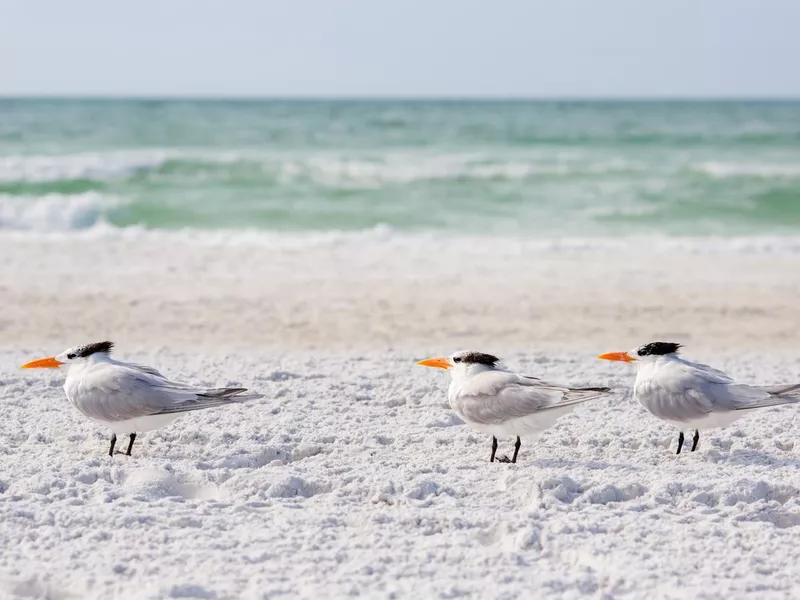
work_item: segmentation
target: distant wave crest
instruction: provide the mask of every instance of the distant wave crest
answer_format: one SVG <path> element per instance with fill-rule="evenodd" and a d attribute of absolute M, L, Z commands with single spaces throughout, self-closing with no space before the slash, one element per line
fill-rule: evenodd
<path fill-rule="evenodd" d="M 454 154 L 427 155 L 423 154 L 409 155 L 395 154 L 372 160 L 361 158 L 352 158 L 328 156 L 286 161 L 281 165 L 281 177 L 285 180 L 308 179 L 317 184 L 329 187 L 368 187 L 389 184 L 408 184 L 417 182 L 457 180 L 521 180 L 534 177 L 565 176 L 580 174 L 601 174 L 639 170 L 638 165 L 627 161 L 611 160 L 599 162 L 579 163 L 575 161 L 538 160 L 503 160 L 484 155 Z"/>
<path fill-rule="evenodd" d="M 741 177 L 784 178 L 800 178 L 800 164 L 782 163 L 769 163 L 717 162 L 707 162 L 699 165 L 696 170 L 712 177 L 722 179 Z"/>
<path fill-rule="evenodd" d="M 627 161 L 612 159 L 595 162 L 536 158 L 527 159 L 494 157 L 490 154 L 426 153 L 381 153 L 375 156 L 345 156 L 330 154 L 286 155 L 253 151 L 223 152 L 177 150 L 127 151 L 85 153 L 58 155 L 0 156 L 0 183 L 41 183 L 83 180 L 105 182 L 155 173 L 214 174 L 221 171 L 234 176 L 236 169 L 245 170 L 251 175 L 255 172 L 267 180 L 282 183 L 303 179 L 328 187 L 388 184 L 404 184 L 427 181 L 468 179 L 483 180 L 499 179 L 518 180 L 536 176 L 564 176 L 574 174 L 599 174 L 640 170 L 641 166 Z"/>
<path fill-rule="evenodd" d="M 44 182 L 85 179 L 103 181 L 121 178 L 143 170 L 152 170 L 164 164 L 170 158 L 166 152 L 119 152 L 101 153 L 97 152 L 62 155 L 23 155 L 0 157 L 0 182 L 28 181 L 33 182 Z"/>
<path fill-rule="evenodd" d="M 31 231 L 69 231 L 86 229 L 105 224 L 105 217 L 108 211 L 125 203 L 123 199 L 93 192 L 69 195 L 53 193 L 35 197 L 0 195 L 0 229 Z"/>
<path fill-rule="evenodd" d="M 315 152 L 170 148 L 164 149 L 103 151 L 55 155 L 21 155 L 0 157 L 0 230 L 73 231 L 109 224 L 119 227 L 226 229 L 258 228 L 266 230 L 364 230 L 383 222 L 402 230 L 503 231 L 547 231 L 548 236 L 574 232 L 613 234 L 650 230 L 677 234 L 740 234 L 800 230 L 800 166 L 791 152 L 716 160 L 695 155 L 665 162 L 644 154 L 628 155 L 573 149 L 516 152 L 485 149 L 469 153 L 439 149 L 396 149 Z"/>
<path fill-rule="evenodd" d="M 287 155 L 254 151 L 131 150 L 57 155 L 23 155 L 0 157 L 0 191 L 26 193 L 25 185 L 51 184 L 47 191 L 60 192 L 75 191 L 66 185 L 60 188 L 58 182 L 88 181 L 100 183 L 154 175 L 196 177 L 221 177 L 228 181 L 241 177 L 259 180 L 265 185 L 279 185 L 305 181 L 326 188 L 371 188 L 383 185 L 399 185 L 423 182 L 470 180 L 519 180 L 554 177 L 618 175 L 643 173 L 653 166 L 630 159 L 610 158 L 597 160 L 571 156 L 498 157 L 488 153 L 452 153 L 396 152 L 350 156 L 331 154 Z M 716 162 L 698 162 L 690 170 L 718 179 L 746 177 L 800 178 L 800 164 L 776 162 Z"/>

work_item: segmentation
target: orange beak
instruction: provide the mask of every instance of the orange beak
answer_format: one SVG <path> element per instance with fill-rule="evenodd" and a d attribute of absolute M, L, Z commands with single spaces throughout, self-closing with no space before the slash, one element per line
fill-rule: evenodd
<path fill-rule="evenodd" d="M 434 358 L 431 358 L 420 361 L 416 364 L 424 366 L 446 369 L 452 368 L 452 366 L 448 358 L 446 357 L 438 357 Z"/>
<path fill-rule="evenodd" d="M 638 359 L 632 357 L 626 352 L 612 352 L 611 353 L 601 354 L 596 358 L 613 361 L 630 362 L 634 362 Z"/>
<path fill-rule="evenodd" d="M 20 367 L 24 369 L 33 368 L 59 368 L 63 363 L 55 359 L 55 357 L 48 357 L 28 362 Z"/>

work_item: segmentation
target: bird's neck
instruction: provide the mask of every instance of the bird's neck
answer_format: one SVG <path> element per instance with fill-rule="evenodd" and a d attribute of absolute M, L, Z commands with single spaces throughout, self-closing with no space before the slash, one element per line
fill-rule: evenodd
<path fill-rule="evenodd" d="M 111 362 L 115 362 L 108 353 L 102 352 L 97 352 L 86 358 L 86 364 L 107 363 Z"/>
<path fill-rule="evenodd" d="M 479 363 L 471 363 L 469 364 L 461 364 L 451 369 L 451 373 L 454 380 L 461 380 L 473 377 L 483 372 L 501 370 L 496 367 Z"/>
<path fill-rule="evenodd" d="M 645 378 L 652 377 L 660 368 L 667 367 L 681 360 L 675 355 L 671 354 L 672 355 L 664 355 L 650 358 L 637 364 L 637 378 Z"/>
<path fill-rule="evenodd" d="M 100 363 L 112 362 L 114 360 L 106 353 L 95 353 L 80 362 L 69 363 L 67 366 L 67 379 L 70 380 L 81 376 L 84 370 Z"/>

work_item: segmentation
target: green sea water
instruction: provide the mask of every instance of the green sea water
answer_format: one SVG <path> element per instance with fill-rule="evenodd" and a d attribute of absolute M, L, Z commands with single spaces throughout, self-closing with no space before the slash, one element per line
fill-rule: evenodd
<path fill-rule="evenodd" d="M 516 101 L 269 100 L 259 101 L 60 100 L 0 99 L 0 229 L 41 230 L 85 229 L 102 222 L 117 227 L 353 231 L 385 226 L 398 230 L 439 230 L 460 233 L 509 233 L 535 237 L 647 234 L 727 236 L 800 233 L 800 102 Z"/>

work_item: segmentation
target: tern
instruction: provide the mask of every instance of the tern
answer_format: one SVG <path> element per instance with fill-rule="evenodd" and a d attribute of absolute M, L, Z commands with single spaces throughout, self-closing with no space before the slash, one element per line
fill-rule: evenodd
<path fill-rule="evenodd" d="M 57 356 L 38 359 L 25 364 L 20 368 L 58 368 L 65 364 L 69 366 L 64 388 L 67 398 L 75 408 L 88 418 L 112 430 L 109 455 L 113 456 L 118 434 L 131 436 L 126 453 L 129 457 L 138 432 L 147 432 L 169 424 L 182 413 L 236 403 L 263 397 L 259 394 L 245 394 L 246 388 L 201 388 L 169 380 L 156 370 L 150 367 L 115 360 L 110 355 L 114 343 L 106 341 L 69 348 Z"/>
<path fill-rule="evenodd" d="M 516 463 L 523 436 L 537 439 L 562 416 L 573 410 L 577 404 L 604 396 L 610 392 L 609 388 L 603 387 L 571 388 L 567 386 L 545 382 L 538 378 L 515 373 L 499 366 L 500 359 L 492 355 L 471 351 L 461 351 L 449 357 L 438 357 L 419 361 L 419 365 L 450 370 L 452 378 L 448 391 L 449 404 L 459 417 L 473 429 L 493 435 L 490 462 L 494 462 L 498 445 L 497 436 L 516 436 L 513 458 L 501 457 L 497 461 Z"/>
<path fill-rule="evenodd" d="M 698 431 L 728 426 L 754 409 L 800 402 L 800 384 L 765 386 L 754 386 L 735 383 L 730 376 L 710 366 L 686 360 L 677 355 L 682 344 L 668 342 L 652 342 L 626 352 L 615 352 L 599 355 L 600 359 L 633 363 L 638 368 L 633 390 L 634 397 L 652 414 L 679 429 L 677 454 L 681 453 L 684 442 L 684 429 L 695 430 L 691 452 L 697 449 L 700 435 Z"/>

